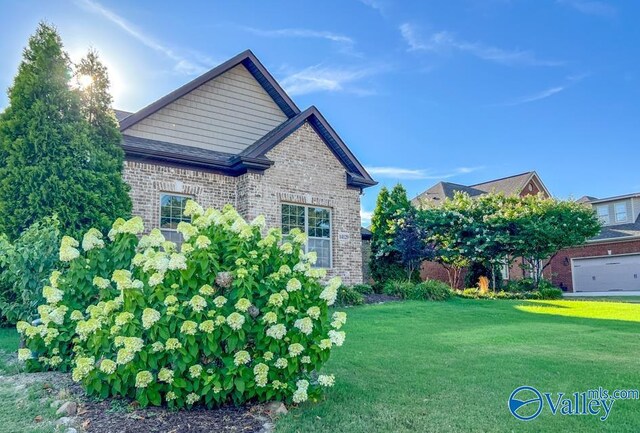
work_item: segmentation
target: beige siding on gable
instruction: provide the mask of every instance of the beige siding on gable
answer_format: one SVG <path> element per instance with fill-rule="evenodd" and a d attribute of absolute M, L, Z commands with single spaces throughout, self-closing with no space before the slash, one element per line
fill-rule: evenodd
<path fill-rule="evenodd" d="M 134 125 L 126 130 L 127 135 L 237 154 L 287 119 L 287 117 L 245 67 L 240 64 L 216 78 L 204 84 Z"/>

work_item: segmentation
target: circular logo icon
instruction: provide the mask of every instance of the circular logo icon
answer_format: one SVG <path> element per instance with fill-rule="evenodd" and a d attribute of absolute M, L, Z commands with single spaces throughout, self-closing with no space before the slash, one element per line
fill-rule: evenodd
<path fill-rule="evenodd" d="M 528 386 L 522 386 L 515 389 L 510 396 L 508 402 L 509 409 L 513 416 L 518 419 L 524 421 L 528 421 L 534 419 L 541 413 L 543 406 L 543 399 L 541 393 L 535 388 Z"/>

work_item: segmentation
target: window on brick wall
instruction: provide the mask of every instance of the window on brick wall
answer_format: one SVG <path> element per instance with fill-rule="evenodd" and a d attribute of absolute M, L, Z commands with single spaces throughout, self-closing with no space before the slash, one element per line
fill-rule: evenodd
<path fill-rule="evenodd" d="M 168 193 L 160 193 L 160 229 L 165 238 L 179 245 L 181 244 L 183 240 L 181 234 L 177 232 L 177 227 L 179 223 L 183 221 L 187 222 L 191 222 L 191 218 L 184 215 L 184 211 L 187 200 L 192 199 L 190 196 Z"/>
<path fill-rule="evenodd" d="M 298 228 L 308 235 L 307 245 L 305 247 L 307 252 L 312 251 L 316 252 L 318 259 L 314 266 L 322 268 L 331 268 L 332 262 L 331 233 L 331 210 L 326 208 L 306 206 L 293 204 L 282 204 L 282 231 L 285 236 L 294 228 Z"/>

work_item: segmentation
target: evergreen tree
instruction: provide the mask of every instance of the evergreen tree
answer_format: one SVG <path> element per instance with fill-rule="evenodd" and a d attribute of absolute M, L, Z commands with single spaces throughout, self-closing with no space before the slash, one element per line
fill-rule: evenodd
<path fill-rule="evenodd" d="M 117 216 L 126 215 L 130 206 L 121 177 L 122 151 L 113 149 L 119 135 L 102 116 L 107 116 L 110 97 L 104 98 L 107 87 L 95 85 L 101 90 L 89 99 L 94 102 L 87 104 L 80 91 L 71 88 L 71 65 L 56 29 L 42 22 L 29 40 L 13 84 L 9 90 L 9 106 L 0 116 L 0 230 L 14 240 L 26 227 L 48 215 L 57 214 L 62 233 L 76 235 L 93 226 L 105 230 Z"/>
<path fill-rule="evenodd" d="M 407 274 L 403 267 L 401 254 L 396 250 L 395 239 L 395 231 L 397 227 L 395 223 L 398 219 L 403 218 L 412 207 L 405 189 L 401 184 L 397 184 L 389 193 L 387 187 L 382 188 L 378 196 L 375 209 L 372 218 L 371 230 L 372 234 L 370 268 L 372 278 L 378 283 L 394 279 L 405 279 Z"/>

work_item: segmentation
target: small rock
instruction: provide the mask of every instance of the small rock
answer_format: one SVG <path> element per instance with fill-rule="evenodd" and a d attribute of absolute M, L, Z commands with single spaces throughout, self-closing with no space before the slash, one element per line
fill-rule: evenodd
<path fill-rule="evenodd" d="M 262 428 L 261 433 L 272 433 L 274 429 L 274 424 L 270 422 L 267 422 L 263 424 Z"/>
<path fill-rule="evenodd" d="M 35 417 L 34 420 L 34 421 L 38 423 L 42 421 L 43 419 L 43 417 L 39 415 Z"/>
<path fill-rule="evenodd" d="M 265 406 L 265 410 L 272 416 L 275 416 L 287 414 L 288 410 L 282 402 L 270 402 Z"/>
<path fill-rule="evenodd" d="M 72 401 L 67 401 L 60 406 L 56 412 L 56 415 L 67 415 L 72 416 L 76 415 L 77 411 L 77 403 L 76 403 Z"/>
<path fill-rule="evenodd" d="M 68 428 L 65 432 L 66 433 L 78 433 L 76 429 L 72 427 Z"/>
<path fill-rule="evenodd" d="M 60 406 L 63 402 L 60 400 L 55 400 L 51 402 L 50 405 L 51 408 L 59 408 Z"/>
<path fill-rule="evenodd" d="M 57 425 L 66 425 L 64 426 L 71 424 L 73 420 L 71 417 L 63 417 L 59 419 L 56 422 Z"/>

